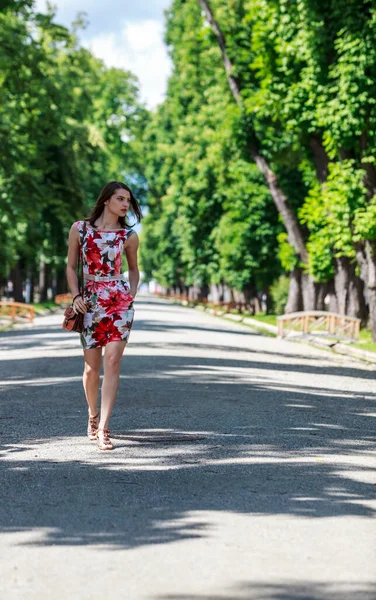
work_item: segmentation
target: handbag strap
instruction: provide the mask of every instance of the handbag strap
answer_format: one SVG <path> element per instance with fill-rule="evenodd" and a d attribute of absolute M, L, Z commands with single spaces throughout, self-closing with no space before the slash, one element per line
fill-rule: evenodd
<path fill-rule="evenodd" d="M 83 266 L 83 250 L 84 238 L 85 240 L 87 225 L 85 220 L 84 223 L 82 233 L 81 246 L 80 250 L 81 264 L 81 294 L 83 297 L 84 289 L 84 285 Z"/>

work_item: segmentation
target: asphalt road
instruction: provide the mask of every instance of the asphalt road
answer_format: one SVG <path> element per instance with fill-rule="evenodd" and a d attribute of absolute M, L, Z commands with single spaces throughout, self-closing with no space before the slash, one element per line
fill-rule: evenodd
<path fill-rule="evenodd" d="M 78 335 L 61 330 L 61 314 L 37 319 L 32 328 L 0 334 L 1 463 L 0 510 L 0 599 L 161 600 L 376 600 L 376 404 L 374 368 L 305 345 L 264 337 L 240 325 L 162 301 L 141 298 L 136 301 L 136 321 L 122 363 L 120 390 L 111 423 L 116 450 L 102 453 L 86 437 L 87 413 L 81 380 L 83 361 Z"/>

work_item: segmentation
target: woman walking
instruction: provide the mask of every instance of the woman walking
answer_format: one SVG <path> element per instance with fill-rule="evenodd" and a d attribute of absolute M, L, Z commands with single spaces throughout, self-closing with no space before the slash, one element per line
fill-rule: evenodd
<path fill-rule="evenodd" d="M 98 440 L 99 450 L 112 450 L 113 446 L 110 437 L 109 422 L 118 389 L 121 358 L 128 340 L 134 317 L 133 302 L 136 296 L 139 279 L 139 272 L 137 262 L 138 236 L 129 226 L 126 218 L 128 211 L 132 212 L 139 222 L 142 217 L 141 209 L 130 188 L 122 182 L 110 181 L 102 190 L 88 219 L 73 223 L 69 235 L 67 274 L 67 281 L 72 294 L 74 311 L 84 313 L 84 332 L 80 334 L 84 355 L 84 363 L 83 384 L 88 405 L 88 426 L 87 433 L 90 440 Z M 76 268 L 80 253 L 83 264 L 83 298 L 79 292 Z M 101 391 L 101 401 L 100 414 L 98 408 L 98 397 L 103 346 L 104 348 L 104 373 Z M 121 274 L 122 255 L 125 251 L 128 264 L 129 286 Z"/>

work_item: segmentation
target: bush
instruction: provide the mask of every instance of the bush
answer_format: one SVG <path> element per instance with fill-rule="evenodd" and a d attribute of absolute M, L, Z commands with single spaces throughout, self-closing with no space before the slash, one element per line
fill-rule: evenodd
<path fill-rule="evenodd" d="M 276 279 L 270 287 L 270 294 L 272 301 L 272 310 L 275 314 L 279 315 L 284 313 L 284 309 L 286 305 L 288 297 L 290 279 L 289 281 L 289 276 L 283 275 Z"/>

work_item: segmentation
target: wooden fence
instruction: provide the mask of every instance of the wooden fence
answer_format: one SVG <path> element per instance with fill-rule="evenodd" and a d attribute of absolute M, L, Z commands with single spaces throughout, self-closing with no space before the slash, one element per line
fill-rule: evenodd
<path fill-rule="evenodd" d="M 191 299 L 188 295 L 168 294 L 169 295 L 158 292 L 154 292 L 155 296 L 173 300 L 177 300 L 181 302 L 185 302 L 191 305 L 195 305 L 200 304 L 208 305 L 216 309 L 223 309 L 228 312 L 231 310 L 236 310 L 241 314 L 245 312 L 253 314 L 252 309 L 252 303 L 239 302 L 233 301 L 214 301 L 205 299 L 199 300 L 195 300 Z"/>
<path fill-rule="evenodd" d="M 26 318 L 30 321 L 33 321 L 35 314 L 35 310 L 34 306 L 29 304 L 17 302 L 8 302 L 0 301 L 0 315 L 2 316 L 9 317 L 14 322 L 18 317 L 22 318 Z"/>
<path fill-rule="evenodd" d="M 71 304 L 73 298 L 71 293 L 62 293 L 64 294 L 59 294 L 55 296 L 55 303 L 59 305 L 67 305 Z"/>
<path fill-rule="evenodd" d="M 313 333 L 346 338 L 352 340 L 359 340 L 360 319 L 355 318 L 324 311 L 305 311 L 287 314 L 277 317 L 278 336 L 283 337 L 289 333 L 293 332 L 306 334 Z"/>

